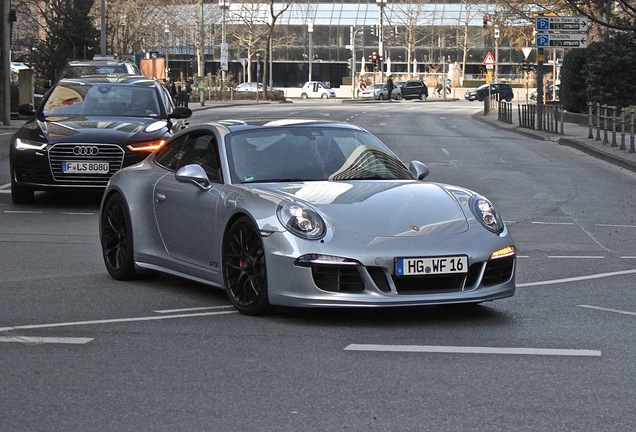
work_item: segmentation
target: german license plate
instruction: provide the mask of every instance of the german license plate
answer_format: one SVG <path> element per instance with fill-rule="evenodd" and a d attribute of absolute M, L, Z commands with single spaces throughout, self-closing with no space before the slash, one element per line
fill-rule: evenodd
<path fill-rule="evenodd" d="M 463 254 L 458 256 L 430 257 L 400 258 L 395 258 L 395 274 L 398 276 L 437 275 L 443 274 L 468 273 L 468 257 Z"/>
<path fill-rule="evenodd" d="M 95 162 L 73 161 L 62 161 L 62 172 L 68 174 L 108 174 L 109 170 L 109 162 Z"/>

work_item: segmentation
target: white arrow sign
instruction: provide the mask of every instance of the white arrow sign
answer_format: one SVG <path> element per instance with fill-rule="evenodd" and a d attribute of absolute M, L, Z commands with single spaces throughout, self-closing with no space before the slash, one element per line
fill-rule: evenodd
<path fill-rule="evenodd" d="M 583 32 L 588 30 L 588 17 L 578 17 L 574 16 L 568 17 L 540 17 L 542 16 L 536 18 L 535 25 L 535 29 L 540 32 L 549 32 L 553 31 L 568 32 Z"/>
<path fill-rule="evenodd" d="M 536 36 L 536 48 L 587 48 L 588 44 L 588 38 L 587 33 L 538 33 Z"/>

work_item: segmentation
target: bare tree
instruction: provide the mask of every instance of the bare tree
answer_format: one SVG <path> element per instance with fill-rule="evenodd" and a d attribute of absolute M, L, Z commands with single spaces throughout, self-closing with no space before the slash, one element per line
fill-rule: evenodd
<path fill-rule="evenodd" d="M 262 9 L 259 4 L 251 3 L 242 3 L 238 9 L 233 9 L 230 14 L 228 32 L 232 39 L 236 41 L 238 52 L 244 53 L 247 60 L 247 82 L 255 81 L 252 77 L 251 63 L 254 56 L 259 52 L 264 52 L 268 49 L 266 43 L 268 36 L 267 18 L 262 14 Z"/>

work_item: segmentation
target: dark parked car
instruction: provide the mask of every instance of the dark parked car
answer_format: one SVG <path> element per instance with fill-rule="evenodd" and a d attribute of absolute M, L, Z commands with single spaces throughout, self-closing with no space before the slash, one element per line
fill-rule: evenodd
<path fill-rule="evenodd" d="M 27 122 L 12 138 L 10 148 L 10 168 L 12 201 L 21 204 L 34 201 L 34 191 L 54 189 L 104 188 L 112 175 L 121 168 L 141 161 L 152 152 L 163 145 L 169 136 L 188 125 L 187 119 L 193 114 L 189 108 L 175 106 L 167 90 L 158 81 L 135 75 L 97 75 L 90 77 L 61 80 L 49 91 L 37 110 L 30 104 L 21 105 L 18 110 L 20 114 L 32 116 Z"/>
<path fill-rule="evenodd" d="M 468 90 L 465 94 L 465 99 L 471 101 L 477 100 L 482 101 L 490 95 L 495 95 L 498 100 L 505 100 L 509 102 L 512 100 L 514 95 L 512 87 L 507 84 L 494 83 L 490 84 L 484 84 L 476 89 Z"/>
<path fill-rule="evenodd" d="M 137 65 L 133 63 L 125 61 L 95 60 L 86 60 L 82 61 L 71 61 L 65 66 L 60 75 L 59 79 L 68 78 L 77 78 L 90 75 L 103 74 L 126 74 L 141 75 L 140 71 Z"/>
<path fill-rule="evenodd" d="M 417 99 L 426 100 L 428 96 L 428 89 L 424 82 L 420 80 L 405 80 L 401 81 L 397 81 L 396 86 L 400 88 L 402 97 L 404 99 Z"/>

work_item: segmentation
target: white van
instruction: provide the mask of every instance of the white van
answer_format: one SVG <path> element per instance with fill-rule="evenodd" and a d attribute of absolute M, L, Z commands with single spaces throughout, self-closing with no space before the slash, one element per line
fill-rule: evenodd
<path fill-rule="evenodd" d="M 301 92 L 301 99 L 314 98 L 320 98 L 324 99 L 331 98 L 335 98 L 336 94 L 334 90 L 329 87 L 325 82 L 319 81 L 307 81 L 303 86 Z"/>

